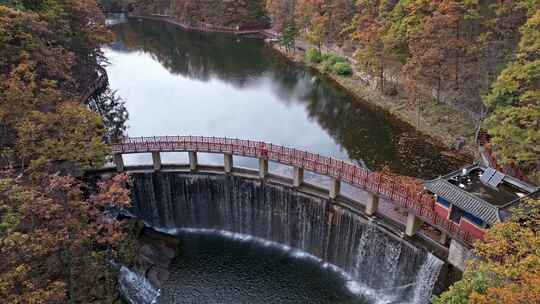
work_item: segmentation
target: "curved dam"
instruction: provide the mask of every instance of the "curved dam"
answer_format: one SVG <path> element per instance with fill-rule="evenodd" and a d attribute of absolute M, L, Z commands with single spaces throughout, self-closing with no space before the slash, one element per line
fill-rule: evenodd
<path fill-rule="evenodd" d="M 180 229 L 207 229 L 237 233 L 252 236 L 284 245 L 306 252 L 323 261 L 339 267 L 361 286 L 373 292 L 396 299 L 390 303 L 428 303 L 433 292 L 438 292 L 445 284 L 445 263 L 424 249 L 414 245 L 384 229 L 360 214 L 334 200 L 299 192 L 293 187 L 240 176 L 181 172 L 141 172 L 131 174 L 133 181 L 133 213 L 150 227 L 163 231 L 172 231 Z"/>

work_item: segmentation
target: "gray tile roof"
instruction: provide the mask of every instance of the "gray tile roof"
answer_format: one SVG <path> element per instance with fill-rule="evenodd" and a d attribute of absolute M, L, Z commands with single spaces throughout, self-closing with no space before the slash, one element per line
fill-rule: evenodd
<path fill-rule="evenodd" d="M 498 208 L 485 201 L 478 198 L 443 179 L 437 179 L 425 182 L 425 188 L 430 191 L 442 197 L 458 207 L 492 225 L 501 221 Z"/>

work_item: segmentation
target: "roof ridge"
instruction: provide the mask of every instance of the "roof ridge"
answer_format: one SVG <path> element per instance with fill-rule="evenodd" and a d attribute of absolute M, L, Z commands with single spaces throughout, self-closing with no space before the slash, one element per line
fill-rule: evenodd
<path fill-rule="evenodd" d="M 444 179 L 438 179 L 434 181 L 425 183 L 425 188 L 437 194 L 445 196 L 450 199 L 452 204 L 490 224 L 493 224 L 501 221 L 500 213 L 500 209 L 486 201 L 483 200 L 469 193 L 455 185 Z"/>
<path fill-rule="evenodd" d="M 461 189 L 462 188 L 457 187 L 460 191 L 463 194 L 477 201 L 498 212 L 500 208 L 482 199 L 481 199 L 470 193 Z M 442 179 L 442 180 L 445 184 L 455 187 L 457 186 L 452 184 L 446 180 Z"/>

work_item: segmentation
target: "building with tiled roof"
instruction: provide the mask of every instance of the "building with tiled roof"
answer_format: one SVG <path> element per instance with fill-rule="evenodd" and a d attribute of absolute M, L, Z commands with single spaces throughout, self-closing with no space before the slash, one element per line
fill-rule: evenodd
<path fill-rule="evenodd" d="M 538 194 L 539 188 L 498 171 L 492 168 L 474 164 L 433 180 L 428 181 L 424 183 L 425 189 L 436 196 L 435 210 L 438 214 L 459 224 L 464 230 L 481 237 L 487 228 L 508 218 L 511 214 L 511 209 L 519 204 L 524 198 Z"/>

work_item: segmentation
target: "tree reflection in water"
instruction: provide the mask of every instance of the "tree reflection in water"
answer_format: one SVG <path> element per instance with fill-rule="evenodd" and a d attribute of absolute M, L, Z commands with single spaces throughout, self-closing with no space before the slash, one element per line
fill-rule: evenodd
<path fill-rule="evenodd" d="M 227 83 L 239 90 L 247 89 L 263 82 L 271 88 L 271 92 L 281 102 L 287 105 L 298 104 L 303 106 L 309 119 L 316 122 L 335 142 L 351 161 L 366 164 L 371 170 L 380 170 L 386 167 L 396 173 L 421 177 L 433 177 L 447 172 L 461 165 L 460 161 L 441 153 L 441 149 L 434 145 L 408 125 L 397 120 L 387 113 L 355 98 L 332 81 L 312 70 L 292 64 L 270 48 L 266 46 L 262 40 L 234 36 L 226 34 L 187 32 L 179 30 L 173 25 L 155 21 L 144 21 L 130 20 L 126 23 L 113 26 L 117 41 L 109 47 L 116 52 L 144 52 L 156 60 L 171 73 L 202 82 L 208 82 L 214 79 Z M 292 130 L 290 136 L 300 136 Z"/>

